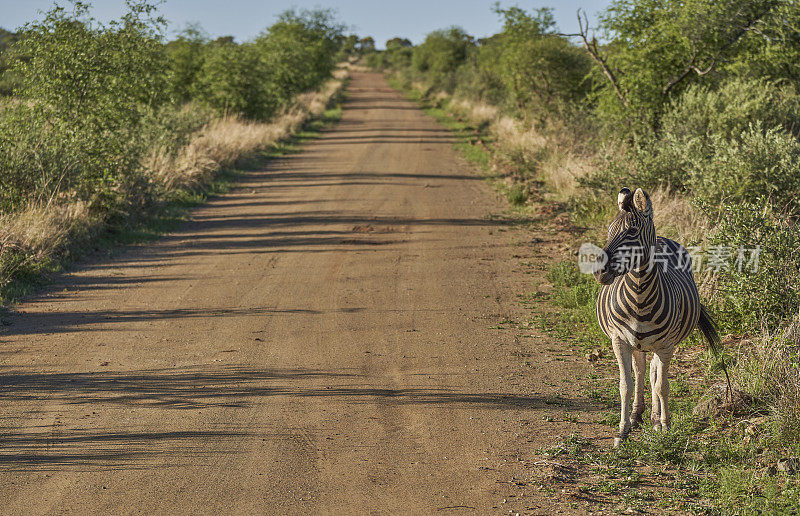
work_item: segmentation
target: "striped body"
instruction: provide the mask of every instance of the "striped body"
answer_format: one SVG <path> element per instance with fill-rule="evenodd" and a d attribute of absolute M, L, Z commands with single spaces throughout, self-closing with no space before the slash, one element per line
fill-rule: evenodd
<path fill-rule="evenodd" d="M 657 256 L 664 258 L 640 270 L 631 270 L 626 274 L 616 277 L 612 283 L 601 288 L 596 307 L 597 318 L 602 331 L 611 339 L 618 337 L 636 349 L 644 351 L 656 351 L 673 347 L 687 337 L 697 325 L 700 315 L 700 300 L 692 274 L 691 261 L 687 251 L 678 243 L 662 237 L 656 237 Z"/>

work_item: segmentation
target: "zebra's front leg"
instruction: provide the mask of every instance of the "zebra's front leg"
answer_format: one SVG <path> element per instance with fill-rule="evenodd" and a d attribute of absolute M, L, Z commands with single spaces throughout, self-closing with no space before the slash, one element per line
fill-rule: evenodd
<path fill-rule="evenodd" d="M 658 370 L 659 360 L 658 355 L 654 353 L 650 365 L 650 382 L 652 399 L 651 416 L 651 421 L 654 430 L 660 430 L 660 420 L 661 408 L 659 396 L 657 388 L 658 378 Z"/>
<path fill-rule="evenodd" d="M 619 433 L 614 442 L 614 447 L 618 447 L 628 436 L 630 432 L 630 424 L 631 402 L 633 391 L 632 370 L 632 351 L 630 345 L 626 342 L 619 338 L 614 338 L 612 342 L 612 346 L 618 362 L 620 377 L 619 387 L 621 402 Z"/>
<path fill-rule="evenodd" d="M 643 421 L 642 417 L 645 409 L 644 400 L 645 368 L 646 370 L 645 352 L 640 350 L 634 350 L 632 357 L 633 369 L 635 381 L 635 390 L 632 413 L 630 420 L 631 426 L 631 430 L 638 428 Z"/>
<path fill-rule="evenodd" d="M 656 364 L 656 382 L 652 387 L 653 393 L 654 409 L 657 401 L 659 410 L 651 415 L 654 430 L 661 430 L 665 431 L 669 429 L 671 421 L 668 405 L 669 389 L 668 369 L 672 356 L 672 348 L 667 351 L 661 351 L 656 353 L 653 360 Z"/>

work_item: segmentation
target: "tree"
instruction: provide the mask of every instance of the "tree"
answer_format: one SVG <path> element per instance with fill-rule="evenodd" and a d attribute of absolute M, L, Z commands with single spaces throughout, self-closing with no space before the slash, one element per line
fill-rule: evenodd
<path fill-rule="evenodd" d="M 602 50 L 595 39 L 589 37 L 587 25 L 581 23 L 581 34 L 585 47 L 597 62 L 607 81 L 605 93 L 616 99 L 616 103 L 607 98 L 601 101 L 601 110 L 612 116 L 635 120 L 638 124 L 658 131 L 660 117 L 667 103 L 691 84 L 703 80 L 716 79 L 724 65 L 731 62 L 742 50 L 743 43 L 751 32 L 758 31 L 783 0 L 615 0 L 601 17 L 601 27 L 610 41 Z"/>
<path fill-rule="evenodd" d="M 375 40 L 370 36 L 359 39 L 358 48 L 362 55 L 366 53 L 373 52 L 375 51 Z"/>
<path fill-rule="evenodd" d="M 385 46 L 386 50 L 388 51 L 400 49 L 409 49 L 413 47 L 412 42 L 406 38 L 395 37 L 386 41 Z"/>
<path fill-rule="evenodd" d="M 281 102 L 287 102 L 297 94 L 312 89 L 328 77 L 335 66 L 335 59 L 344 26 L 335 21 L 333 11 L 324 8 L 311 11 L 301 11 L 289 10 L 280 15 L 278 21 L 274 24 L 255 41 L 262 64 L 270 71 L 268 81 L 274 93 Z"/>
<path fill-rule="evenodd" d="M 403 69 L 410 66 L 412 57 L 412 49 L 413 45 L 411 41 L 405 38 L 396 37 L 386 41 L 385 48 L 383 55 L 384 66 L 387 65 L 394 69 Z"/>
<path fill-rule="evenodd" d="M 459 27 L 452 27 L 444 30 L 438 30 L 428 34 L 424 42 L 415 48 L 412 55 L 412 65 L 417 72 L 427 74 L 433 82 L 433 86 L 451 91 L 455 85 L 455 79 L 454 75 L 459 66 L 465 62 L 470 51 L 475 48 L 474 39 Z"/>
<path fill-rule="evenodd" d="M 506 88 L 508 94 L 521 113 L 537 112 L 543 117 L 566 104 L 585 97 L 589 89 L 585 79 L 591 68 L 591 63 L 586 53 L 555 33 L 555 22 L 550 8 L 540 8 L 530 14 L 517 7 L 502 9 L 495 4 L 495 12 L 503 18 L 504 24 L 503 31 L 481 47 L 481 65 L 493 71 Z"/>
<path fill-rule="evenodd" d="M 205 46 L 208 40 L 207 36 L 198 25 L 188 25 L 179 35 L 177 39 L 168 43 L 165 48 L 169 64 L 167 73 L 170 90 L 170 97 L 173 101 L 182 103 L 190 100 L 196 92 L 198 75 L 203 66 Z"/>

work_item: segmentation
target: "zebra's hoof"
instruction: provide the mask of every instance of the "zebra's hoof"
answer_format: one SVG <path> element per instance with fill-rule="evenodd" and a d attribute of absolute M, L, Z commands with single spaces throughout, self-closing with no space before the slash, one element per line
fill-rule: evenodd
<path fill-rule="evenodd" d="M 643 422 L 642 417 L 637 417 L 639 418 L 635 418 L 631 419 L 631 423 L 630 427 L 632 431 L 639 428 Z"/>
<path fill-rule="evenodd" d="M 620 447 L 620 446 L 624 440 L 623 438 L 617 437 L 614 440 L 614 442 L 613 447 L 616 448 Z"/>

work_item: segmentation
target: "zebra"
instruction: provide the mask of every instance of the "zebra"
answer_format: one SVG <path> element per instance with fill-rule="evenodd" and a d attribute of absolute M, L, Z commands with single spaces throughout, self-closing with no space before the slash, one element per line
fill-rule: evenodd
<path fill-rule="evenodd" d="M 639 187 L 633 194 L 629 188 L 622 188 L 618 195 L 619 212 L 608 227 L 608 242 L 604 249 L 605 261 L 595 268 L 594 277 L 602 285 L 596 304 L 596 315 L 602 331 L 611 339 L 620 374 L 619 388 L 621 401 L 619 432 L 613 443 L 616 448 L 627 438 L 631 430 L 641 425 L 645 406 L 643 393 L 646 352 L 653 352 L 649 374 L 652 393 L 651 422 L 655 431 L 668 430 L 671 421 L 668 406 L 669 382 L 667 377 L 669 365 L 676 346 L 698 327 L 715 353 L 720 341 L 715 324 L 705 307 L 700 302 L 699 294 L 693 278 L 691 257 L 684 247 L 672 240 L 656 235 L 653 219 L 653 207 L 649 195 Z M 632 383 L 635 378 L 635 393 L 631 409 Z"/>

